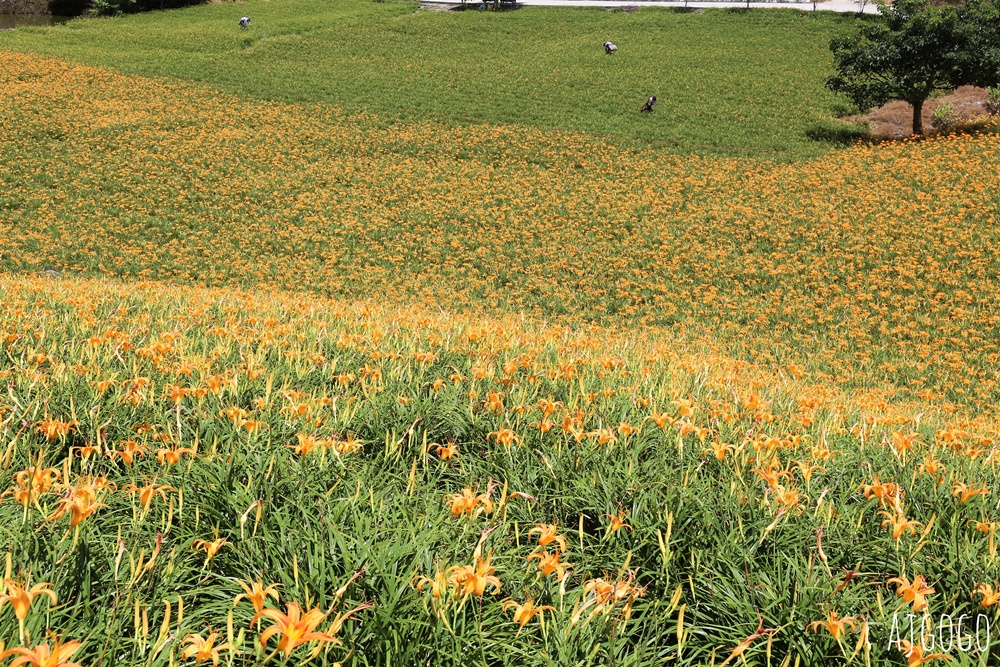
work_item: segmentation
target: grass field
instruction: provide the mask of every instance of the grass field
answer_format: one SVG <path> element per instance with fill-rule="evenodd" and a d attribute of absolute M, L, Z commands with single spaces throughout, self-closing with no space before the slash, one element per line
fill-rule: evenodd
<path fill-rule="evenodd" d="M 908 614 L 967 619 L 961 634 L 998 619 L 998 340 L 997 174 L 1000 136 L 982 134 L 837 149 L 803 140 L 811 103 L 821 121 L 831 102 L 820 89 L 826 55 L 787 63 L 766 48 L 751 58 L 750 31 L 791 49 L 825 40 L 843 19 L 775 13 L 545 12 L 414 14 L 408 4 L 275 2 L 202 7 L 0 36 L 0 472 L 0 638 L 3 667 L 23 657 L 48 667 L 219 664 L 413 665 L 920 665 L 941 647 L 903 654 L 890 640 L 910 639 Z M 514 68 L 462 61 L 454 76 L 476 91 L 436 90 L 440 76 L 400 76 L 401 93 L 374 83 L 376 49 L 400 72 L 475 41 L 440 36 L 475 34 L 490 23 L 492 44 L 552 36 L 533 58 L 569 72 L 638 65 L 624 57 L 579 61 L 588 22 L 642 26 L 647 46 L 707 62 L 707 79 L 740 81 L 743 89 L 709 86 L 703 108 L 747 108 L 746 123 L 631 113 L 607 121 L 585 105 L 521 110 L 503 90 Z M 769 99 L 746 91 L 782 83 L 775 72 L 786 66 L 788 123 L 768 113 Z M 996 664 L 996 638 L 979 648 L 944 648 L 955 665 Z M 588 88 L 568 73 L 539 95 L 585 101 Z M 783 153 L 691 152 L 686 143 L 726 141 Z M 626 76 L 604 75 L 620 94 L 652 70 L 648 62 Z M 654 40 L 651 27 L 694 25 L 675 40 Z M 253 15 L 256 34 L 233 31 L 229 13 Z M 449 105 L 494 121 L 470 123 L 441 115 Z M 702 57 L 731 38 L 735 61 Z M 324 47 L 338 39 L 355 43 L 361 55 Z"/>
<path fill-rule="evenodd" d="M 414 3 L 355 0 L 288 0 L 281 2 L 218 3 L 181 11 L 70 23 L 55 30 L 21 30 L 0 36 L 0 49 L 22 49 L 141 75 L 164 75 L 209 83 L 244 95 L 287 101 L 332 102 L 347 110 L 376 111 L 383 119 L 432 117 L 480 120 L 660 141 L 684 151 L 742 152 L 791 158 L 825 152 L 829 146 L 809 140 L 806 132 L 828 122 L 834 97 L 822 87 L 832 61 L 828 47 L 830 35 L 855 19 L 824 12 L 814 17 L 797 10 L 749 13 L 713 11 L 700 14 L 663 11 L 612 14 L 600 8 L 554 12 L 534 7 L 512 12 L 419 12 Z M 657 112 L 649 117 L 635 113 L 650 94 L 659 97 Z M 242 33 L 235 25 L 242 14 L 251 14 L 254 29 Z M 610 38 L 621 46 L 617 56 L 606 57 L 601 44 Z"/>

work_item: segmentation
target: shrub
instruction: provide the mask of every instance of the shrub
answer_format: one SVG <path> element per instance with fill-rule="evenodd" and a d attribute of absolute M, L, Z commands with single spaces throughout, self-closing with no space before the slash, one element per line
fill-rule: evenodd
<path fill-rule="evenodd" d="M 845 100 L 838 99 L 832 103 L 830 107 L 831 111 L 836 118 L 841 118 L 858 114 L 861 110 L 856 105 Z"/>
<path fill-rule="evenodd" d="M 985 106 L 987 112 L 992 115 L 996 115 L 1000 114 L 1000 86 L 987 88 L 988 97 Z"/>
<path fill-rule="evenodd" d="M 48 12 L 58 16 L 77 16 L 86 12 L 89 8 L 89 4 L 88 0 L 49 0 L 47 7 Z"/>
<path fill-rule="evenodd" d="M 941 104 L 935 108 L 932 118 L 932 127 L 940 132 L 954 128 L 960 120 L 959 115 L 953 103 L 948 102 Z"/>
<path fill-rule="evenodd" d="M 868 137 L 870 128 L 867 121 L 855 122 L 847 122 L 836 119 L 828 119 L 816 123 L 813 127 L 806 130 L 806 135 L 810 140 L 843 145 L 848 145 L 862 140 Z"/>
<path fill-rule="evenodd" d="M 92 13 L 98 15 L 114 15 L 126 13 L 133 13 L 154 10 L 176 8 L 198 4 L 202 4 L 205 0 L 91 0 L 88 7 Z"/>

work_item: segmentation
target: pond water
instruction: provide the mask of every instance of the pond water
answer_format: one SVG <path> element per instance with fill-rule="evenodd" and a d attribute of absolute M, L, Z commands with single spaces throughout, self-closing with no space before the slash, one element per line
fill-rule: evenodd
<path fill-rule="evenodd" d="M 68 21 L 71 17 L 65 17 L 42 14 L 0 14 L 0 31 L 12 29 L 23 26 L 49 26 Z"/>

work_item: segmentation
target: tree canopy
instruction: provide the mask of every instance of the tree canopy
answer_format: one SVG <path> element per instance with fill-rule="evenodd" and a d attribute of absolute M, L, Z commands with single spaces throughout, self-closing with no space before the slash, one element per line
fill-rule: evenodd
<path fill-rule="evenodd" d="M 140 12 L 152 10 L 177 8 L 197 4 L 201 4 L 207 0 L 48 0 L 48 11 L 56 15 L 71 16 L 83 14 L 88 12 L 96 15 L 110 15 Z"/>
<path fill-rule="evenodd" d="M 906 101 L 913 106 L 913 133 L 922 134 L 922 110 L 925 101 L 936 91 L 951 90 L 961 85 L 992 86 L 1000 84 L 1000 0 L 973 0 L 960 5 L 937 6 L 926 0 L 897 0 L 893 5 L 879 4 L 880 18 L 863 23 L 854 34 L 833 40 L 831 45 L 838 74 L 827 81 L 828 88 L 847 96 L 864 111 L 894 99 Z"/>

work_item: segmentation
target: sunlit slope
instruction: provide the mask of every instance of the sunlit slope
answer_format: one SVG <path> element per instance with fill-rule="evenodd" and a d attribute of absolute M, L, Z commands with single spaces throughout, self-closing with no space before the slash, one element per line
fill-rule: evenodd
<path fill-rule="evenodd" d="M 348 297 L 433 304 L 479 312 L 521 312 L 537 317 L 671 327 L 738 356 L 778 363 L 803 362 L 847 382 L 854 378 L 986 407 L 996 403 L 997 251 L 997 172 L 1000 142 L 996 136 L 959 137 L 846 150 L 792 166 L 636 152 L 582 136 L 490 125 L 454 127 L 433 122 L 382 124 L 378 116 L 342 113 L 331 107 L 253 102 L 184 84 L 150 80 L 7 53 L 0 72 L 2 179 L 2 267 L 15 271 L 62 270 L 216 285 L 257 285 Z"/>
<path fill-rule="evenodd" d="M 527 8 L 512 12 L 421 12 L 416 2 L 372 2 L 368 0 L 252 0 L 239 4 L 217 3 L 181 10 L 110 19 L 78 21 L 48 30 L 22 30 L 0 36 L 0 48 L 34 52 L 135 74 L 168 76 L 203 82 L 256 98 L 333 103 L 348 109 L 412 119 L 428 116 L 455 123 L 493 122 L 553 128 L 656 141 L 669 150 L 727 152 L 789 159 L 826 152 L 830 146 L 808 140 L 806 133 L 832 117 L 833 95 L 822 86 L 832 67 L 828 43 L 834 35 L 848 28 L 855 17 L 821 12 L 811 16 L 798 10 L 686 13 L 663 9 L 614 14 L 600 8 Z M 654 114 L 638 113 L 649 94 L 660 99 Z M 610 38 L 621 47 L 615 57 L 606 56 L 601 45 Z M 253 29 L 241 32 L 236 21 L 245 14 L 252 18 Z"/>

